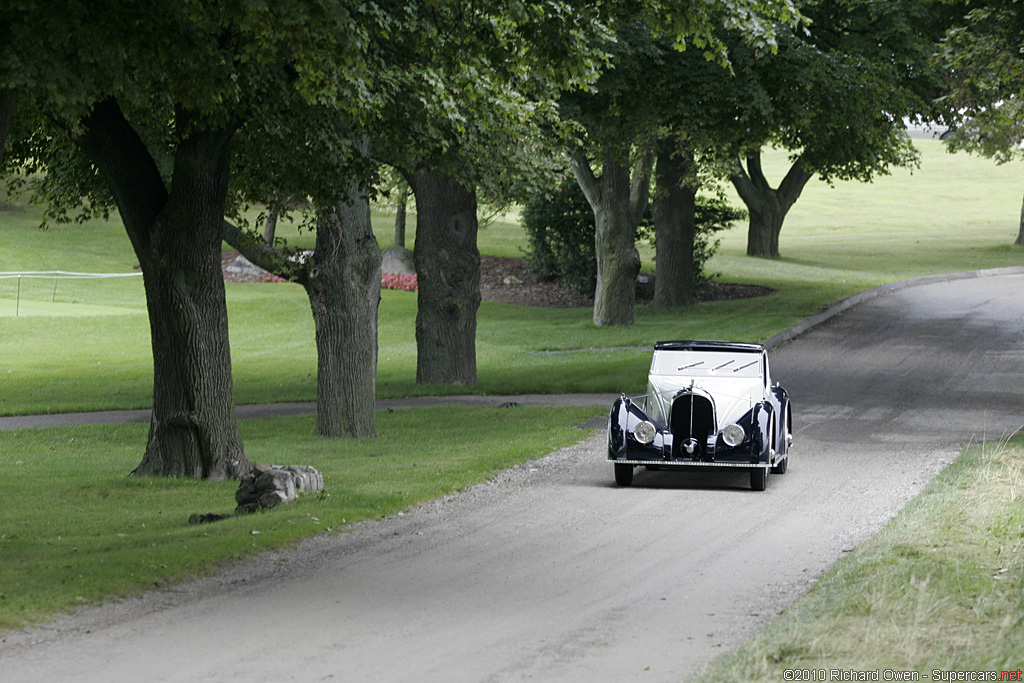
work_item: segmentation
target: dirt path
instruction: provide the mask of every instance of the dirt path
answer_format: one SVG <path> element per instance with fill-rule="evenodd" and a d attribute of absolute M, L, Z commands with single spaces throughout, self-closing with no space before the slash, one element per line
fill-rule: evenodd
<path fill-rule="evenodd" d="M 605 456 L 603 432 L 539 461 L 505 472 L 492 482 L 384 521 L 361 524 L 349 534 L 311 539 L 296 550 L 266 555 L 211 578 L 68 617 L 42 628 L 10 634 L 0 646 L 4 681 L 446 681 L 676 681 L 756 632 L 849 549 L 876 531 L 972 438 L 997 437 L 1024 422 L 1024 274 L 916 286 L 871 299 L 772 352 L 772 375 L 788 388 L 794 401 L 796 439 L 789 474 L 772 477 L 767 492 L 753 493 L 743 473 L 639 473 L 632 488 L 615 488 Z"/>

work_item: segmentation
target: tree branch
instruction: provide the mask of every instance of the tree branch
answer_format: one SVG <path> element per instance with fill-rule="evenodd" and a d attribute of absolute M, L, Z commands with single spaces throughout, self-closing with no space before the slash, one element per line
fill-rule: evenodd
<path fill-rule="evenodd" d="M 795 162 L 779 186 L 778 193 L 782 202 L 784 210 L 787 211 L 797 200 L 806 184 L 813 176 L 805 170 L 804 156 L 800 156 Z"/>
<path fill-rule="evenodd" d="M 279 252 L 228 221 L 224 220 L 222 224 L 222 239 L 235 249 L 253 264 L 275 275 L 304 285 L 308 277 L 305 270 Z"/>
<path fill-rule="evenodd" d="M 655 154 L 653 149 L 647 149 L 642 152 L 637 160 L 633 175 L 630 191 L 630 206 L 631 216 L 634 224 L 638 224 L 647 206 L 650 189 L 650 183 Z"/>
<path fill-rule="evenodd" d="M 757 192 L 753 182 L 746 171 L 740 158 L 737 156 L 734 170 L 730 175 L 730 180 L 742 200 L 748 207 L 757 201 Z"/>
<path fill-rule="evenodd" d="M 580 149 L 576 148 L 570 153 L 570 164 L 579 185 L 592 209 L 596 211 L 600 207 L 601 194 L 599 182 L 594 174 L 589 161 Z"/>
<path fill-rule="evenodd" d="M 755 189 L 763 191 L 767 189 L 770 190 L 770 186 L 763 172 L 761 161 L 761 152 L 759 148 L 758 150 L 748 153 L 746 159 L 748 176 Z"/>
<path fill-rule="evenodd" d="M 137 256 L 142 260 L 149 252 L 150 230 L 167 203 L 168 192 L 155 161 L 142 140 L 125 117 L 117 101 L 111 97 L 96 104 L 91 113 L 82 120 L 83 133 L 75 140 L 85 155 L 96 167 L 110 188 Z"/>

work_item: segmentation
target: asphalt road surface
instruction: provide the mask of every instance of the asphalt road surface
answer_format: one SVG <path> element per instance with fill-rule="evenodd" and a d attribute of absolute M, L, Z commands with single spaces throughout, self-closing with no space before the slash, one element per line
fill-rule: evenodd
<path fill-rule="evenodd" d="M 44 627 L 8 634 L 0 645 L 0 681 L 20 682 L 217 681 L 444 681 L 676 682 L 755 633 L 854 545 L 873 534 L 970 441 L 997 438 L 1020 427 L 1024 419 L 1024 273 L 923 284 L 880 294 L 836 316 L 771 352 L 773 377 L 787 387 L 794 402 L 795 441 L 788 474 L 771 476 L 767 492 L 751 492 L 747 474 L 724 472 L 688 474 L 638 472 L 632 488 L 615 488 L 601 433 L 539 461 L 507 471 L 493 481 L 383 521 L 360 524 L 351 533 L 313 538 L 299 548 L 228 568 L 217 576 L 62 618 Z"/>

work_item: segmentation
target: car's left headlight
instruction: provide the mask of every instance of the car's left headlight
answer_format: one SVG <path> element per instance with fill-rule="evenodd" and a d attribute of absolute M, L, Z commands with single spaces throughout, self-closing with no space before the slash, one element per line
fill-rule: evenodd
<path fill-rule="evenodd" d="M 730 447 L 734 447 L 742 443 L 745 437 L 745 430 L 739 425 L 734 423 L 727 426 L 722 432 L 723 441 Z"/>
<path fill-rule="evenodd" d="M 656 428 L 650 421 L 643 421 L 636 425 L 633 430 L 633 434 L 637 441 L 643 444 L 648 444 L 652 442 L 656 434 Z"/>

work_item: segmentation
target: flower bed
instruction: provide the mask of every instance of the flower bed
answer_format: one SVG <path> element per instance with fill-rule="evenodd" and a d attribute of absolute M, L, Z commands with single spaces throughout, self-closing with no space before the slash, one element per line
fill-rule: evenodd
<path fill-rule="evenodd" d="M 382 287 L 389 289 L 395 289 L 415 292 L 418 291 L 418 282 L 416 274 L 406 275 L 395 273 L 386 273 L 382 275 L 381 282 Z"/>

